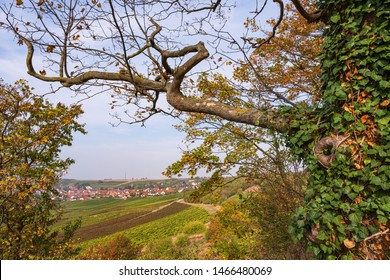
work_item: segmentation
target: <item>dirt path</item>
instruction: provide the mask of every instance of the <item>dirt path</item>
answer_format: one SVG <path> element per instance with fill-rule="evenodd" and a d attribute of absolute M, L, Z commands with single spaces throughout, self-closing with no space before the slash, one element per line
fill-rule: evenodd
<path fill-rule="evenodd" d="M 193 206 L 200 207 L 204 209 L 210 213 L 211 214 L 213 214 L 220 210 L 221 207 L 218 205 L 207 204 L 197 203 L 193 203 L 185 202 L 184 199 L 179 199 L 181 200 L 177 200 L 177 202 Z"/>

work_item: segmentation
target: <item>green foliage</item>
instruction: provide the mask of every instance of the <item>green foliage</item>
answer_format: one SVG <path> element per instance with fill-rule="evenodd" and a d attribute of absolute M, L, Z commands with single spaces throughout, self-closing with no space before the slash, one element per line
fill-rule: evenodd
<path fill-rule="evenodd" d="M 390 7 L 390 1 L 374 1 L 320 1 L 321 8 L 326 9 L 330 16 L 321 58 L 322 62 L 322 78 L 323 82 L 321 102 L 312 106 L 300 106 L 288 112 L 293 116 L 298 116 L 291 122 L 291 129 L 287 137 L 290 147 L 304 160 L 310 174 L 305 199 L 305 205 L 298 209 L 293 219 L 293 225 L 290 229 L 298 240 L 308 237 L 310 248 L 318 258 L 361 258 L 380 259 L 385 258 L 390 244 L 390 237 L 387 233 L 390 226 L 388 206 L 389 201 L 390 163 L 389 143 L 390 135 L 388 125 L 390 114 L 388 109 L 390 97 L 388 84 L 390 43 L 389 38 L 390 22 L 388 14 Z M 311 153 L 318 140 L 329 136 L 342 136 L 344 141 L 334 153 L 334 159 L 328 169 L 319 166 L 318 159 Z"/>
<path fill-rule="evenodd" d="M 147 245 L 140 259 L 153 260 L 157 259 L 162 260 L 195 260 L 199 258 L 201 247 L 204 243 L 204 238 L 201 238 L 201 240 L 193 241 L 189 235 L 182 233 L 172 238 L 168 237 L 152 242 Z"/>
<path fill-rule="evenodd" d="M 196 234 L 203 233 L 206 231 L 206 227 L 203 222 L 198 221 L 194 221 L 189 223 L 183 227 L 182 233 L 187 234 Z"/>
<path fill-rule="evenodd" d="M 56 199 L 57 192 L 55 188 L 61 175 L 73 161 L 69 159 L 62 160 L 59 156 L 62 146 L 70 146 L 72 141 L 72 132 L 77 131 L 84 133 L 83 126 L 78 124 L 76 120 L 82 112 L 80 106 L 72 106 L 68 107 L 60 103 L 54 106 L 39 96 L 32 94 L 31 89 L 25 81 L 20 80 L 13 86 L 1 84 L 0 89 L 0 210 L 1 214 L 0 235 L 0 259 L 20 259 L 65 258 L 73 253 L 71 236 L 79 225 L 77 221 L 64 227 L 63 239 L 59 237 L 58 231 L 52 231 L 51 226 L 58 221 L 61 215 L 61 211 L 59 203 Z"/>
<path fill-rule="evenodd" d="M 209 258 L 218 259 L 255 259 L 259 256 L 257 254 L 259 243 L 255 241 L 258 240 L 260 233 L 258 228 L 253 224 L 248 216 L 246 209 L 239 203 L 228 201 L 220 211 L 219 211 L 211 222 L 208 235 L 208 240 L 211 244 L 208 254 Z"/>
<path fill-rule="evenodd" d="M 211 222 L 209 233 L 209 241 L 212 245 L 209 251 L 209 258 L 226 259 L 295 259 L 310 258 L 306 255 L 302 244 L 295 245 L 288 232 L 288 226 L 290 223 L 290 218 L 296 208 L 301 202 L 300 193 L 289 187 L 283 187 L 283 183 L 279 181 L 272 176 L 269 176 L 268 180 L 264 180 L 258 185 L 243 192 L 238 200 L 229 200 L 224 203 L 222 208 Z M 299 174 L 298 177 L 304 177 L 306 174 Z"/>
<path fill-rule="evenodd" d="M 122 235 L 117 235 L 106 243 L 98 244 L 94 246 L 89 247 L 88 250 L 79 256 L 78 259 L 87 260 L 129 260 L 136 259 L 140 253 L 140 249 L 133 246 L 128 238 Z"/>

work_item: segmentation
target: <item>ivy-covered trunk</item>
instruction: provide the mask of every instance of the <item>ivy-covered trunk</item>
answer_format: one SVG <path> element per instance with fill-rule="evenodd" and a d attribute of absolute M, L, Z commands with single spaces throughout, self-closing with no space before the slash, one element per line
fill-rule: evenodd
<path fill-rule="evenodd" d="M 325 40 L 322 57 L 322 76 L 323 82 L 321 102 L 312 107 L 302 106 L 294 113 L 297 117 L 291 124 L 293 132 L 289 135 L 290 146 L 305 160 L 311 175 L 307 189 L 304 206 L 298 209 L 293 219 L 291 230 L 298 239 L 308 238 L 309 246 L 318 258 L 365 259 L 389 259 L 390 229 L 390 115 L 389 111 L 390 99 L 390 33 L 390 0 L 320 0 L 320 8 L 326 10 L 328 27 L 325 31 Z"/>

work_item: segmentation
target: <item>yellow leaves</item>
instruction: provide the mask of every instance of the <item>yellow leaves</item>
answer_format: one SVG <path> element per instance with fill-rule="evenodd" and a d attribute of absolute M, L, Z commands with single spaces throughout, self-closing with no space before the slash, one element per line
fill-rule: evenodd
<path fill-rule="evenodd" d="M 16 3 L 16 5 L 20 6 L 18 5 L 23 5 L 23 0 L 17 0 Z"/>
<path fill-rule="evenodd" d="M 351 61 L 352 60 L 347 60 L 346 63 L 348 71 L 348 72 L 344 74 L 342 72 L 340 75 L 340 80 L 342 80 L 351 81 L 354 76 L 358 74 L 358 70 Z M 363 79 L 363 77 L 359 75 L 357 79 L 359 80 Z M 344 76 L 345 74 L 345 78 Z"/>
<path fill-rule="evenodd" d="M 352 105 L 344 104 L 343 107 L 344 110 L 350 113 L 353 113 L 354 109 L 354 106 Z"/>
<path fill-rule="evenodd" d="M 368 140 L 366 141 L 369 146 L 374 147 L 375 145 L 375 143 L 371 141 Z"/>
<path fill-rule="evenodd" d="M 379 106 L 386 107 L 390 104 L 390 101 L 389 100 L 385 100 L 379 104 L 381 105 Z"/>
<path fill-rule="evenodd" d="M 354 163 L 356 169 L 359 170 L 363 169 L 364 167 L 364 166 L 358 163 Z"/>
<path fill-rule="evenodd" d="M 358 96 L 358 103 L 363 104 L 367 103 L 366 102 L 366 99 L 369 98 L 369 94 L 365 91 L 362 91 Z"/>
<path fill-rule="evenodd" d="M 344 246 L 349 249 L 351 249 L 355 247 L 356 245 L 355 241 L 353 239 L 349 240 L 351 239 L 345 239 L 343 242 Z"/>
<path fill-rule="evenodd" d="M 71 38 L 74 40 L 78 40 L 80 37 L 80 35 L 75 35 Z"/>
<path fill-rule="evenodd" d="M 52 53 L 55 48 L 55 46 L 54 45 L 51 45 L 47 46 L 46 50 L 48 53 Z"/>

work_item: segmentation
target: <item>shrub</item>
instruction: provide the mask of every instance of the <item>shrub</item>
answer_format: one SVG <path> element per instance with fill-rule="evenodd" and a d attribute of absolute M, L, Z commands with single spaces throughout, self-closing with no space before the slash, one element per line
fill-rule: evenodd
<path fill-rule="evenodd" d="M 206 227 L 202 222 L 198 221 L 194 221 L 189 223 L 185 226 L 184 227 L 182 231 L 185 234 L 190 234 L 188 235 L 195 234 L 203 233 L 206 231 Z"/>
<path fill-rule="evenodd" d="M 100 244 L 95 246 L 89 247 L 87 251 L 78 258 L 86 260 L 88 259 L 93 260 L 125 260 L 136 259 L 140 252 L 139 248 L 133 246 L 128 238 L 122 235 L 117 235 L 111 239 L 105 244 Z"/>

